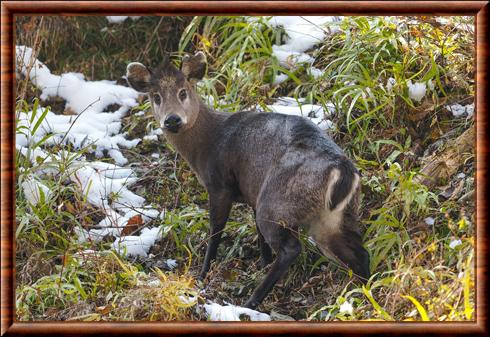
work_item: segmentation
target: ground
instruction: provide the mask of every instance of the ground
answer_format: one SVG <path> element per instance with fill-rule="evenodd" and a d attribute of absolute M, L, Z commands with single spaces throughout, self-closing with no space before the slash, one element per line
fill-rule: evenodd
<path fill-rule="evenodd" d="M 474 18 L 404 17 L 277 17 L 273 18 L 227 17 L 164 18 L 147 17 L 110 21 L 104 17 L 18 17 L 17 22 L 17 58 L 16 201 L 16 307 L 18 320 L 231 320 L 474 320 L 475 163 L 474 146 Z M 203 99 L 214 108 L 232 112 L 252 109 L 305 116 L 332 137 L 355 162 L 362 175 L 361 216 L 366 249 L 370 252 L 372 277 L 364 287 L 334 261 L 321 256 L 304 234 L 302 254 L 257 310 L 261 313 L 245 311 L 242 306 L 267 271 L 258 269 L 259 254 L 253 214 L 247 205 L 234 205 L 215 263 L 204 283 L 196 281 L 208 240 L 207 193 L 183 159 L 166 141 L 153 116 L 146 97 L 127 87 L 123 77 L 127 63 L 137 61 L 153 66 L 169 51 L 177 65 L 184 52 L 204 51 L 209 62 L 207 76 L 198 85 Z M 144 49 L 130 48 L 144 40 Z"/>

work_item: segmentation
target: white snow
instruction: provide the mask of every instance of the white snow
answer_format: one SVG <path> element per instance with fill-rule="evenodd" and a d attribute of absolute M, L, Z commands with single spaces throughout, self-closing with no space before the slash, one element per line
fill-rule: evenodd
<path fill-rule="evenodd" d="M 124 178 L 135 177 L 134 173 L 133 173 L 132 169 L 120 167 L 114 164 L 97 161 L 92 161 L 94 162 L 90 162 L 90 166 L 96 170 L 102 175 L 109 178 L 114 179 L 120 179 Z"/>
<path fill-rule="evenodd" d="M 153 141 L 158 141 L 158 136 L 156 135 L 147 135 L 143 137 L 143 140 L 152 142 Z"/>
<path fill-rule="evenodd" d="M 143 221 L 145 222 L 156 219 L 159 217 L 160 211 L 157 210 L 150 207 L 141 207 L 139 208 L 135 208 L 128 211 L 125 216 L 128 217 L 132 217 L 138 215 L 142 216 Z"/>
<path fill-rule="evenodd" d="M 44 200 L 47 201 L 51 196 L 51 191 L 46 185 L 42 183 L 32 176 L 28 176 L 21 184 L 22 189 L 25 196 L 28 202 L 34 206 L 38 204 L 41 200 L 41 192 L 44 196 Z"/>
<path fill-rule="evenodd" d="M 353 313 L 353 307 L 351 303 L 347 301 L 343 301 L 345 302 L 340 306 L 339 311 L 341 313 L 352 315 Z"/>
<path fill-rule="evenodd" d="M 279 61 L 281 65 L 292 69 L 296 63 L 301 63 L 305 62 L 310 64 L 314 62 L 314 58 L 304 52 L 322 42 L 326 35 L 338 30 L 338 28 L 334 23 L 339 21 L 339 17 L 329 16 L 274 16 L 269 19 L 269 23 L 274 27 L 283 27 L 288 37 L 284 45 L 272 45 L 273 54 Z"/>
<path fill-rule="evenodd" d="M 316 122 L 317 126 L 322 130 L 329 130 L 334 128 L 335 127 L 332 121 L 328 120 L 322 120 L 318 121 L 318 117 L 317 119 L 310 119 L 314 122 Z"/>
<path fill-rule="evenodd" d="M 110 179 L 105 176 L 99 171 L 89 166 L 86 165 L 81 167 L 72 174 L 71 179 L 79 186 L 82 191 L 83 195 L 87 195 L 87 198 L 90 203 L 105 209 L 110 208 L 107 196 L 112 195 L 114 204 L 121 204 L 125 207 L 141 207 L 145 199 L 128 190 L 127 185 L 128 185 L 136 181 L 136 178 L 127 177 L 127 178 Z"/>
<path fill-rule="evenodd" d="M 413 84 L 411 80 L 407 81 L 407 83 L 409 90 L 409 97 L 413 100 L 419 102 L 423 99 L 426 94 L 426 84 L 417 82 Z"/>
<path fill-rule="evenodd" d="M 145 223 L 151 220 L 158 218 L 160 212 L 157 210 L 147 207 L 148 208 L 134 207 L 121 207 L 117 210 L 120 211 L 122 210 L 127 212 L 124 215 L 119 213 L 112 209 L 106 209 L 107 216 L 99 222 L 98 227 L 124 227 L 133 217 L 137 216 L 141 216 L 141 220 Z M 129 209 L 129 211 L 126 210 Z"/>
<path fill-rule="evenodd" d="M 293 115 L 307 117 L 311 114 L 315 116 L 315 117 L 319 116 L 320 117 L 323 113 L 323 109 L 321 106 L 312 104 L 296 105 L 287 106 L 272 104 L 267 106 L 274 112 L 290 115 Z"/>
<path fill-rule="evenodd" d="M 309 70 L 310 74 L 316 79 L 322 77 L 324 73 L 324 71 L 313 66 L 309 68 Z"/>
<path fill-rule="evenodd" d="M 41 62 L 33 57 L 31 48 L 24 46 L 16 46 L 16 58 L 17 68 L 23 75 L 27 75 L 29 69 L 29 65 L 32 64 L 29 73 L 29 77 L 32 83 L 38 87 L 42 92 L 40 98 L 44 100 L 50 97 L 58 96 L 66 100 L 66 107 L 71 109 L 78 114 L 87 110 L 92 110 L 97 113 L 101 113 L 106 106 L 113 104 L 117 104 L 123 106 L 119 114 L 124 114 L 131 107 L 137 105 L 136 100 L 139 94 L 133 89 L 128 87 L 117 85 L 112 81 L 85 81 L 83 75 L 76 73 L 67 73 L 60 75 L 55 75 Z"/>
<path fill-rule="evenodd" d="M 281 97 L 277 98 L 275 105 L 282 105 L 286 106 L 291 105 L 296 105 L 301 104 L 305 102 L 305 98 L 298 98 L 288 97 L 284 96 L 286 97 Z"/>
<path fill-rule="evenodd" d="M 273 85 L 278 85 L 282 83 L 288 79 L 288 75 L 284 74 L 279 74 L 275 76 L 273 83 Z"/>
<path fill-rule="evenodd" d="M 281 65 L 286 67 L 291 68 L 297 63 L 313 63 L 314 59 L 310 55 L 290 49 L 289 45 L 285 45 L 281 46 L 273 45 L 272 48 L 273 54 L 279 61 Z"/>
<path fill-rule="evenodd" d="M 109 23 L 118 24 L 122 23 L 123 22 L 128 18 L 128 16 L 107 16 L 106 17 Z M 129 16 L 133 21 L 134 21 L 140 18 L 140 16 Z"/>
<path fill-rule="evenodd" d="M 147 286 L 152 287 L 160 287 L 161 285 L 161 283 L 159 279 L 151 279 L 153 280 L 149 280 L 146 284 Z"/>
<path fill-rule="evenodd" d="M 137 145 L 140 139 L 127 140 L 125 134 L 119 134 L 121 127 L 121 119 L 125 116 L 129 109 L 137 104 L 136 100 L 138 93 L 133 89 L 115 84 L 109 81 L 85 81 L 83 75 L 78 73 L 67 73 L 60 76 L 52 74 L 50 70 L 41 62 L 33 57 L 31 48 L 23 46 L 16 46 L 16 54 L 17 70 L 30 78 L 31 82 L 42 90 L 41 99 L 58 96 L 66 100 L 66 108 L 77 115 L 64 115 L 50 111 L 46 115 L 35 135 L 30 139 L 23 135 L 16 135 L 17 146 L 26 146 L 30 143 L 39 141 L 47 134 L 53 134 L 46 142 L 46 144 L 58 145 L 71 143 L 76 150 L 92 143 L 95 147 L 94 152 L 97 157 L 102 157 L 105 149 L 118 165 L 125 165 L 127 161 L 120 151 L 120 147 L 132 148 Z M 44 108 L 39 108 L 31 124 L 30 117 L 34 112 L 18 113 L 19 125 L 27 127 L 35 125 Z M 102 112 L 110 104 L 117 104 L 121 106 L 116 112 Z"/>
<path fill-rule="evenodd" d="M 161 128 L 157 128 L 155 129 L 151 129 L 150 133 L 148 134 L 151 135 L 161 135 L 163 134 L 163 130 Z"/>
<path fill-rule="evenodd" d="M 319 127 L 320 129 L 325 130 L 332 129 L 334 126 L 333 122 L 325 118 L 326 117 L 331 116 L 335 109 L 334 104 L 328 104 L 326 111 L 321 105 L 309 104 L 303 104 L 300 102 L 288 97 L 280 97 L 277 102 L 271 105 L 267 105 L 267 108 L 273 112 L 285 114 L 290 115 L 301 116 L 309 119 Z"/>
<path fill-rule="evenodd" d="M 132 148 L 140 142 L 140 139 L 127 140 L 124 134 L 116 134 L 120 131 L 121 125 L 120 119 L 124 116 L 118 113 L 119 110 L 113 113 L 98 113 L 92 110 L 88 110 L 77 116 L 73 115 L 58 115 L 49 110 L 47 113 L 35 135 L 31 137 L 19 134 L 16 135 L 17 145 L 22 146 L 37 142 L 49 133 L 53 135 L 44 142 L 47 145 L 58 145 L 70 143 L 77 150 L 89 145 L 95 146 L 94 153 L 99 158 L 103 156 L 103 152 L 105 149 L 118 165 L 124 165 L 127 161 L 120 151 L 120 147 Z M 26 113 L 22 112 L 18 113 L 18 126 L 31 127 L 30 118 L 33 112 L 30 111 Z M 36 124 L 44 109 L 39 107 L 32 125 Z"/>
<path fill-rule="evenodd" d="M 251 321 L 270 321 L 271 319 L 269 315 L 264 313 L 259 312 L 254 310 L 242 307 L 229 304 L 225 306 L 220 305 L 216 303 L 209 303 L 203 305 L 207 313 L 209 320 L 214 321 L 240 321 L 240 315 L 245 315 L 249 317 Z"/>
<path fill-rule="evenodd" d="M 144 136 L 143 139 L 143 140 L 150 141 L 158 141 L 158 136 L 163 134 L 163 130 L 160 128 L 156 128 L 158 129 L 151 129 L 148 135 Z"/>
<path fill-rule="evenodd" d="M 198 298 L 197 296 L 187 296 L 179 295 L 180 302 L 187 305 L 188 304 L 192 304 L 197 302 Z"/>
<path fill-rule="evenodd" d="M 435 21 L 444 25 L 448 24 L 450 21 L 450 19 L 445 17 L 437 16 L 436 18 L 435 16 Z"/>
<path fill-rule="evenodd" d="M 455 240 L 452 240 L 449 245 L 449 246 L 451 249 L 455 249 L 458 246 L 462 244 L 462 241 L 459 239 Z"/>
<path fill-rule="evenodd" d="M 169 269 L 172 270 L 176 268 L 177 267 L 177 263 L 176 260 L 172 259 L 168 259 L 165 261 Z"/>
<path fill-rule="evenodd" d="M 154 244 L 161 236 L 160 227 L 156 227 L 149 229 L 144 227 L 140 235 L 134 236 L 124 236 L 119 238 L 112 244 L 113 248 L 121 253 L 126 253 L 126 255 L 147 257 L 147 253 Z"/>
<path fill-rule="evenodd" d="M 454 117 L 458 118 L 467 115 L 469 119 L 473 116 L 474 112 L 474 103 L 464 106 L 460 104 L 456 103 L 456 104 L 446 106 L 446 109 L 452 113 Z"/>
<path fill-rule="evenodd" d="M 388 92 L 391 93 L 394 85 L 396 84 L 396 80 L 394 78 L 390 77 L 391 78 L 388 78 L 386 86 Z"/>
<path fill-rule="evenodd" d="M 118 24 L 123 22 L 129 17 L 127 16 L 106 16 L 106 17 L 109 22 L 110 23 L 114 23 Z"/>

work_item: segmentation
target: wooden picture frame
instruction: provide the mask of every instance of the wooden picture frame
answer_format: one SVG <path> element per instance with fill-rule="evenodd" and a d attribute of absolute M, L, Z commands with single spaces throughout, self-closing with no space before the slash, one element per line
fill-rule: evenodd
<path fill-rule="evenodd" d="M 1 165 L 1 335 L 133 335 L 137 334 L 154 335 L 170 335 L 253 334 L 258 335 L 363 334 L 382 335 L 405 334 L 484 335 L 489 335 L 487 294 L 488 270 L 487 253 L 489 248 L 488 241 L 487 183 L 488 137 L 488 109 L 487 105 L 489 48 L 489 1 L 416 1 L 412 2 L 396 1 L 306 1 L 208 1 L 124 2 L 102 1 L 98 2 L 76 1 L 32 2 L 6 1 L 1 4 Z M 14 130 L 15 124 L 14 105 L 14 15 L 126 15 L 130 13 L 136 15 L 216 15 L 224 14 L 243 15 L 290 15 L 295 14 L 310 15 L 314 14 L 361 15 L 468 15 L 476 17 L 476 111 L 476 196 L 477 200 L 476 219 L 476 322 L 331 322 L 327 323 L 289 322 L 250 322 L 246 323 L 218 322 L 101 322 L 94 323 L 76 322 L 15 322 L 14 317 L 15 285 L 14 274 L 15 245 L 14 238 L 15 208 L 14 161 Z"/>

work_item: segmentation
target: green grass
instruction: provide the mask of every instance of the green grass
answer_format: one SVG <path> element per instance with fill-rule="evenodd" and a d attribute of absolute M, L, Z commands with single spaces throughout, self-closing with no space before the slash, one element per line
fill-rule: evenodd
<path fill-rule="evenodd" d="M 362 174 L 362 221 L 365 232 L 365 244 L 370 253 L 372 277 L 364 287 L 354 282 L 350 274 L 333 261 L 321 256 L 302 232 L 304 252 L 258 309 L 308 320 L 473 320 L 475 307 L 474 275 L 475 213 L 474 200 L 460 197 L 474 189 L 475 166 L 472 152 L 462 160 L 458 172 L 465 172 L 463 181 L 453 175 L 444 177 L 445 185 L 433 187 L 422 184 L 419 179 L 424 151 L 431 152 L 442 138 L 446 145 L 473 125 L 473 120 L 456 119 L 443 107 L 449 103 L 470 103 L 474 95 L 473 18 L 452 16 L 447 24 L 440 25 L 431 17 L 400 18 L 397 26 L 387 18 L 348 17 L 341 22 L 343 30 L 328 37 L 315 48 L 315 67 L 324 70 L 324 76 L 315 79 L 301 64 L 289 70 L 282 68 L 272 53 L 272 46 L 284 38 L 284 30 L 272 28 L 264 18 L 250 21 L 242 17 L 164 18 L 150 17 L 109 26 L 103 17 L 21 18 L 17 21 L 18 43 L 35 46 L 40 59 L 46 62 L 52 72 L 79 71 L 93 79 L 115 79 L 123 75 L 128 60 L 156 65 L 166 49 L 178 55 L 198 49 L 205 52 L 209 62 L 208 76 L 200 83 L 199 90 L 217 109 L 235 111 L 268 104 L 281 95 L 306 99 L 306 103 L 335 106 L 333 138 L 355 160 Z M 197 295 L 197 288 L 206 288 L 205 298 L 243 304 L 266 272 L 257 268 L 259 255 L 253 216 L 249 208 L 239 205 L 234 207 L 215 263 L 205 284 L 195 285 L 194 278 L 202 262 L 208 237 L 207 195 L 188 166 L 163 139 L 158 144 L 143 142 L 125 156 L 139 164 L 136 170 L 140 179 L 137 192 L 154 205 L 167 209 L 166 216 L 151 223 L 162 227 L 165 238 L 150 251 L 157 259 L 168 257 L 176 258 L 180 266 L 174 272 L 160 272 L 148 261 L 107 252 L 110 243 L 79 243 L 73 231 L 98 223 L 100 212 L 75 185 L 66 183 L 75 160 L 90 155 L 90 146 L 67 155 L 60 146 L 46 145 L 49 135 L 37 143 L 31 143 L 27 154 L 16 153 L 17 318 L 21 320 L 47 319 L 128 320 L 206 319 L 191 305 L 182 304 L 177 298 L 183 293 Z M 39 93 L 27 83 L 19 81 L 17 112 L 37 111 L 37 115 L 30 114 L 30 127 L 18 127 L 16 132 L 30 136 L 43 118 Z M 143 102 L 123 121 L 124 129 L 133 137 L 140 137 L 155 125 L 147 102 Z M 40 190 L 41 203 L 29 204 L 20 185 L 34 175 L 53 192 L 48 196 Z M 407 80 L 414 82 L 432 81 L 434 85 L 421 103 L 410 100 Z M 163 28 L 176 24 L 177 33 L 166 47 L 160 42 L 170 33 Z M 450 198 L 442 197 L 441 193 L 449 186 L 460 191 Z M 281 72 L 290 78 L 277 86 L 273 79 Z M 31 156 L 38 149 L 46 151 L 49 160 Z M 352 305 L 353 313 L 339 310 L 346 301 Z M 79 256 L 84 249 L 96 250 L 95 255 Z M 150 154 L 154 152 L 161 153 L 156 167 Z M 159 280 L 156 289 L 148 286 L 149 280 Z M 391 90 L 386 86 L 390 77 L 396 81 Z M 56 174 L 38 174 L 55 167 Z M 426 217 L 434 218 L 434 225 L 425 224 Z M 453 248 L 450 243 L 461 239 L 461 244 Z M 130 305 L 140 298 L 139 306 Z"/>

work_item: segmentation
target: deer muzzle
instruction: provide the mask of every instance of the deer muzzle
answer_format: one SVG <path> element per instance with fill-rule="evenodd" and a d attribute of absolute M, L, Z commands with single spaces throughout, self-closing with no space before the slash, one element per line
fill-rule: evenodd
<path fill-rule="evenodd" d="M 179 116 L 175 115 L 170 115 L 165 119 L 164 124 L 165 129 L 169 130 L 170 132 L 177 133 L 180 128 L 182 125 L 182 120 Z"/>

